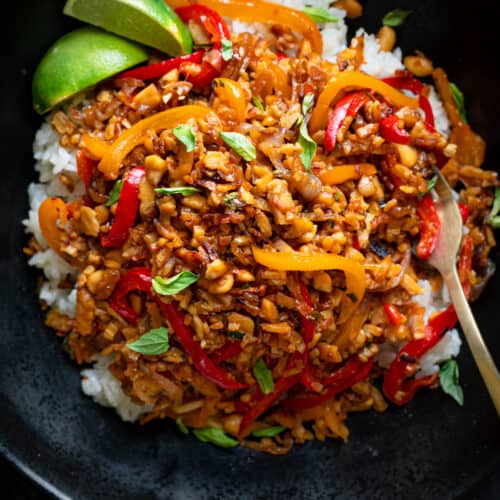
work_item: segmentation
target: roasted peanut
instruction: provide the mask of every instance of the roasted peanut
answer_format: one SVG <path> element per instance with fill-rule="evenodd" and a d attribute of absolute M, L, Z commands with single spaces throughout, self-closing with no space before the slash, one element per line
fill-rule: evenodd
<path fill-rule="evenodd" d="M 377 35 L 379 42 L 381 50 L 388 52 L 392 51 L 395 45 L 396 41 L 396 33 L 394 29 L 388 26 L 382 26 L 379 31 Z"/>

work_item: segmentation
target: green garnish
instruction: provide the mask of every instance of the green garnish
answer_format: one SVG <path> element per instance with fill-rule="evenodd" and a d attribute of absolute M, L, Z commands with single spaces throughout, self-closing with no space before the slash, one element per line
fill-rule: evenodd
<path fill-rule="evenodd" d="M 463 406 L 464 398 L 463 390 L 459 383 L 459 369 L 456 360 L 450 359 L 440 367 L 439 378 L 442 390 L 449 395 L 461 406 Z"/>
<path fill-rule="evenodd" d="M 314 140 L 310 136 L 307 127 L 306 121 L 303 121 L 300 127 L 299 133 L 299 137 L 298 141 L 300 145 L 303 149 L 303 151 L 300 155 L 300 157 L 305 169 L 310 173 L 312 173 L 311 167 L 312 161 L 316 153 L 317 145 Z"/>
<path fill-rule="evenodd" d="M 274 426 L 270 427 L 256 430 L 252 432 L 252 435 L 256 437 L 272 437 L 286 430 L 286 427 L 282 426 Z"/>
<path fill-rule="evenodd" d="M 347 297 L 354 303 L 358 302 L 358 298 L 356 294 L 354 293 L 346 293 Z"/>
<path fill-rule="evenodd" d="M 164 278 L 157 276 L 152 279 L 152 287 L 155 292 L 160 295 L 165 296 L 175 295 L 188 287 L 199 279 L 199 276 L 189 271 L 185 271 L 165 280 Z"/>
<path fill-rule="evenodd" d="M 332 14 L 327 9 L 319 7 L 304 7 L 303 12 L 309 16 L 313 21 L 317 23 L 334 22 L 338 22 L 340 19 Z"/>
<path fill-rule="evenodd" d="M 226 435 L 221 429 L 217 428 L 207 427 L 202 428 L 193 430 L 193 434 L 202 442 L 209 442 L 218 446 L 225 448 L 229 448 L 238 446 L 238 441 Z"/>
<path fill-rule="evenodd" d="M 302 103 L 302 112 L 305 116 L 308 113 L 312 106 L 314 102 L 314 97 L 315 99 L 314 93 L 310 92 L 304 96 Z"/>
<path fill-rule="evenodd" d="M 401 25 L 411 13 L 411 11 L 398 9 L 389 12 L 383 17 L 382 21 L 383 25 L 393 27 L 397 27 Z"/>
<path fill-rule="evenodd" d="M 233 45 L 231 40 L 229 39 L 224 38 L 223 40 L 222 38 L 222 56 L 223 60 L 227 62 L 228 61 L 232 59 L 233 55 Z"/>
<path fill-rule="evenodd" d="M 260 99 L 258 97 L 254 96 L 252 97 L 252 101 L 255 107 L 256 107 L 262 112 L 266 111 L 265 110 L 264 106 Z"/>
<path fill-rule="evenodd" d="M 192 126 L 188 124 L 184 124 L 178 126 L 173 129 L 173 133 L 176 138 L 185 145 L 187 153 L 194 151 L 196 144 L 196 136 Z"/>
<path fill-rule="evenodd" d="M 168 330 L 165 326 L 159 328 L 150 330 L 134 342 L 127 344 L 128 348 L 136 352 L 146 355 L 159 355 L 169 350 L 169 339 Z"/>
<path fill-rule="evenodd" d="M 189 434 L 189 430 L 188 429 L 183 422 L 183 418 L 184 417 L 180 416 L 175 421 L 180 431 L 184 434 Z"/>
<path fill-rule="evenodd" d="M 418 195 L 418 199 L 422 199 L 425 195 L 431 192 L 434 188 L 438 180 L 438 177 L 436 173 L 428 182 L 427 187 L 425 192 L 420 192 Z"/>
<path fill-rule="evenodd" d="M 105 205 L 106 207 L 110 207 L 118 201 L 123 185 L 123 179 L 118 179 L 120 180 L 117 180 L 109 194 L 109 198 Z"/>
<path fill-rule="evenodd" d="M 246 137 L 240 133 L 232 132 L 226 132 L 220 131 L 219 134 L 226 144 L 231 148 L 245 160 L 247 161 L 256 160 L 256 151 L 255 147 L 251 141 Z"/>
<path fill-rule="evenodd" d="M 237 331 L 231 331 L 226 334 L 231 338 L 232 338 L 236 340 L 241 340 L 245 337 L 245 333 Z"/>
<path fill-rule="evenodd" d="M 271 370 L 267 366 L 263 358 L 259 358 L 253 368 L 253 373 L 263 393 L 267 394 L 271 393 L 274 389 L 274 382 Z"/>
<path fill-rule="evenodd" d="M 500 187 L 495 188 L 495 197 L 494 201 L 489 218 L 489 222 L 494 229 L 500 228 L 500 215 L 498 215 L 500 211 Z"/>
<path fill-rule="evenodd" d="M 194 187 L 188 186 L 178 186 L 180 187 L 158 188 L 153 189 L 155 192 L 161 195 L 171 195 L 178 194 L 186 196 L 201 192 L 200 189 Z"/>
<path fill-rule="evenodd" d="M 455 84 L 450 82 L 450 89 L 452 94 L 460 116 L 461 120 L 465 123 L 467 123 L 467 121 L 464 103 L 464 98 L 463 94 L 459 88 Z"/>
<path fill-rule="evenodd" d="M 244 207 L 246 204 L 238 198 L 238 192 L 231 192 L 227 194 L 226 194 L 222 202 L 232 210 L 237 211 Z"/>

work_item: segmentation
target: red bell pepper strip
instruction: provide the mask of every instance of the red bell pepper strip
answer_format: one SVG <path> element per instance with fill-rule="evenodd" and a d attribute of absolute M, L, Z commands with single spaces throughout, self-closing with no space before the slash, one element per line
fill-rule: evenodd
<path fill-rule="evenodd" d="M 240 342 L 228 342 L 212 353 L 210 357 L 215 364 L 218 364 L 234 357 L 241 353 L 243 349 Z"/>
<path fill-rule="evenodd" d="M 429 100 L 425 96 L 421 95 L 419 97 L 419 104 L 420 108 L 424 111 L 425 118 L 424 123 L 427 129 L 432 133 L 436 132 L 434 114 Z"/>
<path fill-rule="evenodd" d="M 151 287 L 152 283 L 151 272 L 146 268 L 139 267 L 127 271 L 120 279 L 110 300 L 110 307 L 132 324 L 137 325 L 137 315 L 126 299 L 129 292 L 140 291 L 147 293 L 154 299 L 173 330 L 177 338 L 186 352 L 190 356 L 195 367 L 200 373 L 220 387 L 227 389 L 238 390 L 248 387 L 237 381 L 229 374 L 214 363 L 202 348 L 199 343 L 194 340 L 194 335 L 190 327 L 184 325 L 184 314 L 173 304 L 166 304 L 153 294 Z"/>
<path fill-rule="evenodd" d="M 464 224 L 466 223 L 470 214 L 470 210 L 468 206 L 461 202 L 458 202 L 458 206 L 461 214 L 462 220 Z"/>
<path fill-rule="evenodd" d="M 98 161 L 94 160 L 88 156 L 84 150 L 79 149 L 76 154 L 77 175 L 84 184 L 87 189 L 89 187 L 93 176 L 94 170 L 97 165 Z"/>
<path fill-rule="evenodd" d="M 320 405 L 330 400 L 336 395 L 346 390 L 354 384 L 363 380 L 368 376 L 374 365 L 374 358 L 372 357 L 366 362 L 362 362 L 357 355 L 349 359 L 346 364 L 330 376 L 325 378 L 322 383 L 329 388 L 323 394 L 317 395 L 309 395 L 299 396 L 295 398 L 285 400 L 280 403 L 283 407 L 294 410 L 309 409 Z"/>
<path fill-rule="evenodd" d="M 167 304 L 163 303 L 159 298 L 155 300 L 175 333 L 178 340 L 184 349 L 191 357 L 193 364 L 199 372 L 218 386 L 225 389 L 236 390 L 242 389 L 248 386 L 237 381 L 230 374 L 219 367 L 210 359 L 199 343 L 194 340 L 194 334 L 190 327 L 186 326 L 184 320 L 184 315 L 173 303 Z"/>
<path fill-rule="evenodd" d="M 173 69 L 179 69 L 183 64 L 187 63 L 200 64 L 205 53 L 203 50 L 199 50 L 190 54 L 165 60 L 158 63 L 143 66 L 126 71 L 114 78 L 123 79 L 128 78 L 141 80 L 145 81 L 161 77 Z"/>
<path fill-rule="evenodd" d="M 365 92 L 361 91 L 349 93 L 342 97 L 336 104 L 328 123 L 325 134 L 324 143 L 325 152 L 329 153 L 334 149 L 336 142 L 338 133 L 342 125 L 346 119 L 354 117 L 360 109 L 369 99 Z"/>
<path fill-rule="evenodd" d="M 240 425 L 238 435 L 240 439 L 244 437 L 249 433 L 252 423 L 276 403 L 282 395 L 286 393 L 300 381 L 301 377 L 301 373 L 296 374 L 291 376 L 278 379 L 272 392 L 266 395 L 247 411 L 243 415 Z"/>
<path fill-rule="evenodd" d="M 403 314 L 393 305 L 391 304 L 384 304 L 383 307 L 386 314 L 389 320 L 393 325 L 397 325 L 401 324 L 404 320 L 405 318 Z"/>
<path fill-rule="evenodd" d="M 113 223 L 108 233 L 101 235 L 101 245 L 106 248 L 114 248 L 122 246 L 128 238 L 129 231 L 135 222 L 137 212 L 139 205 L 139 200 L 138 196 L 140 183 L 145 174 L 145 169 L 142 167 L 136 167 L 129 171 L 125 178 L 118 202 Z"/>
<path fill-rule="evenodd" d="M 394 114 L 382 119 L 379 123 L 379 133 L 386 141 L 394 143 L 406 145 L 410 143 L 410 136 L 406 130 L 399 128 L 398 124 L 400 119 Z"/>
<path fill-rule="evenodd" d="M 135 291 L 140 291 L 151 294 L 152 281 L 150 269 L 142 267 L 137 267 L 127 271 L 124 275 L 122 275 L 109 301 L 110 307 L 133 325 L 137 325 L 137 316 L 135 312 L 128 302 L 127 297 L 128 293 Z"/>
<path fill-rule="evenodd" d="M 418 201 L 417 209 L 417 213 L 419 220 L 420 239 L 416 248 L 417 256 L 423 260 L 429 259 L 436 246 L 437 240 L 441 226 L 440 220 L 433 200 L 431 194 L 427 194 Z"/>
<path fill-rule="evenodd" d="M 207 56 L 199 65 L 198 71 L 190 73 L 186 75 L 187 79 L 192 83 L 195 88 L 203 88 L 209 85 L 213 79 L 219 75 L 228 63 L 222 57 L 222 40 L 231 40 L 230 32 L 226 24 L 220 15 L 216 12 L 204 5 L 198 4 L 190 4 L 192 5 L 183 6 L 176 9 L 177 14 L 186 25 L 190 20 L 200 23 L 210 35 L 213 46 L 211 51 L 207 52 Z"/>

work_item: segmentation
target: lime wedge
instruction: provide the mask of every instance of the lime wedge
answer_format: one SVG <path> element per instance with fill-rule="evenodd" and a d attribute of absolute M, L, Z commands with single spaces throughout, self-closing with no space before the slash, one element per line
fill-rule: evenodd
<path fill-rule="evenodd" d="M 189 31 L 171 8 L 162 0 L 67 0 L 64 10 L 65 14 L 76 18 L 80 20 L 100 27 L 117 34 L 157 49 L 168 54 L 175 55 L 186 54 L 192 52 L 192 39 Z"/>
<path fill-rule="evenodd" d="M 34 75 L 32 85 L 33 106 L 38 113 L 43 114 L 62 101 L 111 76 L 147 60 L 148 56 L 148 51 L 137 43 L 122 38 L 94 27 L 83 27 L 67 34 L 58 40 L 46 53 L 39 64 Z"/>

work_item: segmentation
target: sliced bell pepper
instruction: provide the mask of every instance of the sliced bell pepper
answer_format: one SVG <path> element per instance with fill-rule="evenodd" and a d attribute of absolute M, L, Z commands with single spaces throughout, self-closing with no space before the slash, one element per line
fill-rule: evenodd
<path fill-rule="evenodd" d="M 243 91 L 240 84 L 236 81 L 228 78 L 216 78 L 214 81 L 214 90 L 218 97 L 230 107 L 234 111 L 237 121 L 241 123 L 241 122 L 245 121 L 246 115 L 246 103 Z"/>
<path fill-rule="evenodd" d="M 318 395 L 304 394 L 291 399 L 283 400 L 280 404 L 285 408 L 295 410 L 302 410 L 316 407 L 330 400 L 338 394 L 346 390 L 354 384 L 363 380 L 368 376 L 372 369 L 374 364 L 374 358 L 372 357 L 366 362 L 361 361 L 358 356 L 354 356 L 347 361 L 347 363 L 333 374 L 322 380 L 323 385 L 328 386 L 323 394 Z"/>
<path fill-rule="evenodd" d="M 98 168 L 104 175 L 106 179 L 115 180 L 118 176 L 122 162 L 131 151 L 136 147 L 144 143 L 147 137 L 146 132 L 149 130 L 156 132 L 166 129 L 172 129 L 178 125 L 184 123 L 191 118 L 197 119 L 206 117 L 211 112 L 210 108 L 199 105 L 187 105 L 174 108 L 161 112 L 139 121 L 128 129 L 123 131 L 113 144 L 109 148 L 100 161 Z"/>
<path fill-rule="evenodd" d="M 343 96 L 336 104 L 330 118 L 325 132 L 324 145 L 325 152 L 329 153 L 334 149 L 336 142 L 338 133 L 342 125 L 347 118 L 351 118 L 355 116 L 361 108 L 369 99 L 365 92 L 361 91 L 351 92 Z"/>
<path fill-rule="evenodd" d="M 462 220 L 464 224 L 466 223 L 470 214 L 470 210 L 468 206 L 461 202 L 458 202 L 458 206 L 461 214 Z"/>
<path fill-rule="evenodd" d="M 212 353 L 210 357 L 215 364 L 218 364 L 234 357 L 241 353 L 243 349 L 240 342 L 228 342 Z"/>
<path fill-rule="evenodd" d="M 145 175 L 145 171 L 144 167 L 136 167 L 129 171 L 124 180 L 122 189 L 119 197 L 114 220 L 108 233 L 101 235 L 101 245 L 105 248 L 114 248 L 122 246 L 128 238 L 129 232 L 134 224 L 139 206 L 139 184 Z"/>
<path fill-rule="evenodd" d="M 79 149 L 76 154 L 77 174 L 87 189 L 90 186 L 95 168 L 98 162 L 89 157 L 83 149 Z"/>
<path fill-rule="evenodd" d="M 434 202 L 430 194 L 427 194 L 418 201 L 417 209 L 417 213 L 419 220 L 420 239 L 416 248 L 417 255 L 420 259 L 425 260 L 429 259 L 436 246 L 441 224 Z"/>
<path fill-rule="evenodd" d="M 111 145 L 104 141 L 96 137 L 92 136 L 88 134 L 82 134 L 81 138 L 80 145 L 83 148 L 94 158 L 99 160 L 105 156 L 110 151 Z"/>
<path fill-rule="evenodd" d="M 338 165 L 326 168 L 319 173 L 319 177 L 323 184 L 330 185 L 335 185 L 340 184 L 349 180 L 357 179 L 363 176 L 368 176 L 373 175 L 378 171 L 374 165 L 366 163 L 359 163 L 361 164 L 345 165 Z"/>
<path fill-rule="evenodd" d="M 315 22 L 303 12 L 279 4 L 257 0 L 203 0 L 203 4 L 216 11 L 222 16 L 254 23 L 259 22 L 269 24 L 279 24 L 288 26 L 294 31 L 302 34 L 304 38 L 309 41 L 314 52 L 321 54 L 323 50 L 323 45 L 322 36 Z M 176 8 L 191 4 L 190 0 L 168 0 L 168 4 L 173 8 Z"/>
<path fill-rule="evenodd" d="M 340 270 L 344 272 L 346 279 L 346 292 L 343 301 L 340 316 L 336 323 L 340 324 L 346 321 L 350 317 L 362 300 L 364 296 L 366 288 L 366 279 L 363 265 L 356 261 L 348 258 L 336 255 L 323 253 L 321 254 L 307 254 L 295 252 L 278 252 L 252 247 L 253 253 L 256 262 L 266 267 L 277 270 L 288 271 L 310 271 L 333 270 Z"/>
<path fill-rule="evenodd" d="M 405 319 L 404 315 L 393 305 L 387 303 L 383 305 L 384 310 L 391 324 L 396 325 L 403 323 Z"/>
<path fill-rule="evenodd" d="M 387 141 L 392 143 L 401 144 L 410 144 L 410 136 L 406 130 L 399 128 L 399 123 L 400 119 L 395 115 L 391 115 L 379 121 L 379 132 L 382 137 Z"/>
<path fill-rule="evenodd" d="M 200 64 L 205 52 L 201 49 L 190 54 L 161 61 L 160 62 L 143 66 L 126 71 L 116 76 L 115 79 L 124 79 L 128 78 L 141 80 L 145 81 L 161 77 L 172 70 L 181 68 L 184 63 Z"/>
<path fill-rule="evenodd" d="M 337 98 L 341 91 L 354 88 L 364 88 L 373 90 L 378 93 L 382 94 L 388 101 L 397 106 L 401 107 L 406 106 L 414 108 L 418 108 L 418 99 L 409 97 L 400 92 L 381 80 L 358 71 L 345 71 L 330 80 L 318 98 L 317 104 L 314 109 L 309 124 L 311 134 L 325 127 L 327 122 L 328 112 L 331 103 Z"/>

